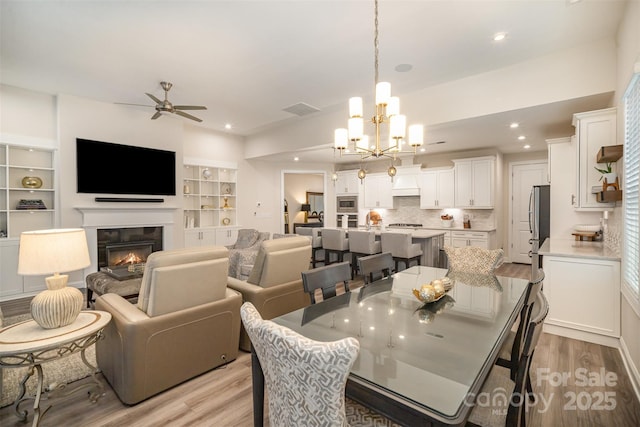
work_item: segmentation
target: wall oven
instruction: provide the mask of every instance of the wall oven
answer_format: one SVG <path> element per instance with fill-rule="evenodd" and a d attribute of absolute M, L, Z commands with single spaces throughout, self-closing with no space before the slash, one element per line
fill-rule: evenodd
<path fill-rule="evenodd" d="M 337 202 L 336 206 L 337 210 L 337 213 L 358 213 L 358 196 L 337 196 Z"/>

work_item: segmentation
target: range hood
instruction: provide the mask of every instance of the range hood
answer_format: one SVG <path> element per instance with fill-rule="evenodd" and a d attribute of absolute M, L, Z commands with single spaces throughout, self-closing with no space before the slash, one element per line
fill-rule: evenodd
<path fill-rule="evenodd" d="M 410 166 L 401 166 L 397 167 L 397 173 L 393 180 L 392 191 L 392 196 L 396 197 L 409 196 L 420 196 L 420 191 L 418 183 L 421 166 L 419 165 L 414 165 Z"/>

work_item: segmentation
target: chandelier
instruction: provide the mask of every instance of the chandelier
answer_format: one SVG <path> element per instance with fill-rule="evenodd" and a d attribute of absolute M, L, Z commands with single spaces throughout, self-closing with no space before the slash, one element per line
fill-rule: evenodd
<path fill-rule="evenodd" d="M 375 113 L 371 120 L 375 128 L 375 142 L 370 145 L 369 138 L 364 132 L 363 101 L 361 97 L 353 97 L 349 99 L 349 113 L 348 128 L 339 128 L 334 131 L 334 149 L 339 151 L 341 157 L 344 154 L 359 155 L 361 159 L 389 157 L 393 160 L 387 172 L 393 178 L 397 171 L 393 164 L 398 154 L 405 153 L 416 154 L 417 148 L 423 145 L 423 125 L 417 124 L 409 126 L 409 137 L 408 141 L 413 150 L 409 151 L 403 151 L 402 146 L 405 141 L 407 128 L 405 115 L 400 114 L 399 98 L 391 95 L 391 85 L 387 82 L 379 82 L 379 76 L 378 67 L 379 63 L 378 22 L 378 0 L 374 0 L 374 38 L 375 60 L 374 64 L 375 74 Z M 382 124 L 388 124 L 388 142 L 384 149 L 381 142 Z M 358 176 L 362 181 L 367 174 L 362 166 L 358 172 Z M 352 143 L 353 152 L 349 151 L 349 143 Z"/>

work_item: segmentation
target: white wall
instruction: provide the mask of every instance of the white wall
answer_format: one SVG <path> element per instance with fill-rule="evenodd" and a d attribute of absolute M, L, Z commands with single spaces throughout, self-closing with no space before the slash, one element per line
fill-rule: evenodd
<path fill-rule="evenodd" d="M 617 69 L 617 93 L 619 117 L 618 122 L 618 143 L 622 145 L 624 136 L 623 127 L 624 123 L 623 116 L 623 106 L 621 98 L 634 73 L 640 72 L 640 21 L 640 2 L 629 0 L 622 24 L 618 32 Z M 640 333 L 640 316 L 629 303 L 626 296 L 622 296 L 621 305 L 621 335 L 623 351 L 632 372 L 635 378 L 636 392 L 640 394 Z M 610 227 L 623 231 L 621 224 L 621 214 L 620 209 L 616 209 L 610 219 Z M 619 172 L 621 166 L 617 164 Z"/>
<path fill-rule="evenodd" d="M 57 136 L 56 96 L 5 85 L 0 85 L 0 134 L 47 140 L 54 146 Z"/>

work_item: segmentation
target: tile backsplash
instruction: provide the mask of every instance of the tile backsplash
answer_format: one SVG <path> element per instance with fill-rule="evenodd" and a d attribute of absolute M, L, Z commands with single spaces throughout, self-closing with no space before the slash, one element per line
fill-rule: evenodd
<path fill-rule="evenodd" d="M 496 226 L 494 214 L 494 210 L 436 209 L 420 209 L 420 198 L 416 196 L 408 197 L 394 197 L 394 209 L 373 209 L 381 215 L 384 224 L 401 223 L 414 223 L 421 224 L 426 228 L 442 228 L 440 215 L 446 213 L 453 215 L 454 218 L 453 227 L 463 227 L 463 217 L 465 214 L 470 215 L 470 219 L 472 228 L 491 228 Z M 361 211 L 360 222 L 363 223 L 367 210 Z"/>

